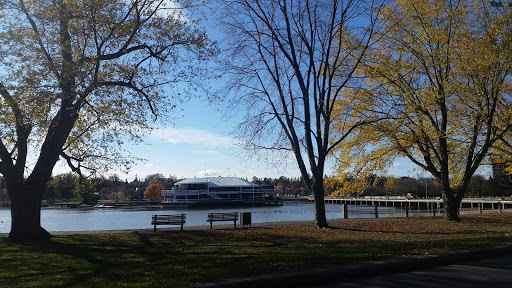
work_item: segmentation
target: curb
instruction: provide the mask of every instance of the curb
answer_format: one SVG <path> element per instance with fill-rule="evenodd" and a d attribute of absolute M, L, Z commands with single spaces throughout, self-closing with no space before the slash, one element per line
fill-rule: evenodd
<path fill-rule="evenodd" d="M 459 251 L 461 252 L 425 256 L 425 257 L 406 258 L 388 261 L 384 261 L 326 268 L 309 270 L 298 272 L 290 272 L 244 278 L 211 283 L 188 287 L 203 288 L 214 287 L 218 288 L 239 287 L 304 287 L 308 285 L 315 285 L 354 280 L 366 277 L 372 277 L 383 275 L 397 274 L 411 271 L 455 264 L 470 261 L 496 257 L 512 253 L 512 246 L 500 246 L 496 247 Z"/>

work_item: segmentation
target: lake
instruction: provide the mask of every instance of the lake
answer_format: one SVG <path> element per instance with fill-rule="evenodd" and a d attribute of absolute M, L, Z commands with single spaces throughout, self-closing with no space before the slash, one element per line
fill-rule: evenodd
<path fill-rule="evenodd" d="M 151 217 L 155 214 L 186 214 L 186 222 L 185 227 L 192 226 L 208 225 L 206 219 L 209 212 L 252 212 L 252 223 L 287 221 L 293 221 L 314 220 L 314 204 L 310 203 L 304 204 L 296 204 L 286 203 L 282 206 L 260 207 L 228 208 L 216 209 L 209 208 L 205 209 L 176 209 L 142 210 L 114 209 L 110 208 L 104 209 L 83 210 L 77 209 L 42 209 L 41 214 L 41 225 L 50 232 L 61 231 L 79 231 L 112 230 L 151 229 Z M 374 217 L 374 208 L 366 206 L 353 206 L 349 205 L 349 218 L 369 218 Z M 0 209 L 0 233 L 9 233 L 11 222 L 9 209 Z M 404 211 L 390 207 L 379 207 L 379 217 L 404 217 Z M 326 204 L 326 215 L 328 219 L 341 218 L 341 205 Z"/>

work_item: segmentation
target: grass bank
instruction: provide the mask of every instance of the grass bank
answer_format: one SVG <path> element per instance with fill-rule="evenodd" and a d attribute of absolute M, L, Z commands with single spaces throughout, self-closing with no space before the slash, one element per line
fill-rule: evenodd
<path fill-rule="evenodd" d="M 44 245 L 8 244 L 5 238 L 0 239 L 0 282 L 2 287 L 177 287 L 250 276 L 289 271 L 300 271 L 316 268 L 444 253 L 473 248 L 512 244 L 512 213 L 499 214 L 469 215 L 463 217 L 464 222 L 452 223 L 436 218 L 362 219 L 331 222 L 332 229 L 318 229 L 309 225 L 291 225 L 222 230 L 173 231 L 153 233 L 117 233 L 66 235 L 55 236 L 50 243 Z"/>

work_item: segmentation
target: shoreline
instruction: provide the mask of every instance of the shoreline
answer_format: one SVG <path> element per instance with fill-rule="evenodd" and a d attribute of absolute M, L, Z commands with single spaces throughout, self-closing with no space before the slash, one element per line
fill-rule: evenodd
<path fill-rule="evenodd" d="M 181 232 L 179 226 L 168 226 L 162 227 L 158 226 L 157 232 L 153 232 L 153 228 L 142 229 L 110 230 L 95 230 L 73 231 L 47 231 L 53 235 L 71 235 L 104 234 L 129 233 L 146 233 L 169 232 L 174 231 Z M 298 225 L 314 225 L 316 220 L 301 220 L 299 221 L 284 221 L 268 222 L 256 223 L 248 227 L 243 227 L 238 224 L 236 230 L 245 229 L 258 229 L 275 226 Z M 210 225 L 184 226 L 184 232 L 189 231 L 199 231 L 210 230 Z M 212 231 L 217 230 L 235 230 L 232 224 L 217 224 L 213 226 Z M 349 220 L 357 220 L 362 218 L 355 218 L 347 219 L 338 218 L 334 219 L 329 219 L 330 221 Z M 7 237 L 9 233 L 0 233 L 0 238 Z"/>
<path fill-rule="evenodd" d="M 99 230 L 87 230 L 65 231 L 47 231 L 53 235 L 96 234 L 130 233 L 154 233 L 152 224 L 146 228 Z M 252 225 L 248 227 L 242 227 L 238 221 L 236 229 L 257 229 L 274 226 L 295 225 L 315 225 L 315 220 L 292 220 L 288 221 L 276 221 L 252 223 Z M 372 217 L 356 218 L 350 217 L 346 219 L 340 218 L 334 218 L 328 219 L 328 222 L 351 221 L 357 220 L 398 219 L 431 218 L 437 218 L 442 219 L 443 214 L 439 214 L 436 216 L 429 215 L 421 216 L 413 216 L 408 218 L 404 217 L 384 217 L 376 218 Z M 512 209 L 503 209 L 501 212 L 497 209 L 487 209 L 482 211 L 482 213 L 477 209 L 470 210 L 460 210 L 460 215 L 497 214 L 508 213 L 512 213 Z M 198 225 L 184 226 L 184 231 L 210 230 L 210 224 L 206 224 L 204 225 Z M 227 224 L 224 223 L 220 224 L 214 224 L 212 230 L 234 230 L 232 223 Z M 158 226 L 156 231 L 163 232 L 180 231 L 180 226 Z M 8 237 L 9 233 L 5 232 L 0 233 L 0 238 L 4 238 Z M 81 210 L 76 208 L 59 208 L 63 210 Z M 5 210 L 10 209 L 7 207 L 0 207 L 0 210 Z M 296 204 L 291 201 L 290 200 L 289 204 Z M 140 209 L 144 211 L 149 209 Z"/>
<path fill-rule="evenodd" d="M 47 231 L 53 235 L 75 235 L 98 234 L 132 233 L 154 233 L 152 225 L 151 227 L 140 229 L 87 230 L 79 231 Z M 275 226 L 298 225 L 315 225 L 316 220 L 298 220 L 296 221 L 279 221 L 254 223 L 248 227 L 242 227 L 238 222 L 236 230 L 245 229 L 258 229 Z M 434 218 L 443 219 L 442 215 L 438 216 L 433 216 L 404 217 L 367 218 L 346 218 L 348 219 L 338 218 L 328 219 L 328 222 L 353 221 L 364 220 L 362 221 L 385 219 L 404 219 L 427 218 Z M 472 211 L 465 210 L 460 211 L 460 215 L 478 215 L 493 214 L 512 213 L 512 209 L 504 209 L 502 213 L 497 210 L 483 210 L 483 214 L 480 214 L 478 210 Z M 199 231 L 210 230 L 210 224 L 204 225 L 184 226 L 184 231 Z M 165 226 L 161 227 L 157 227 L 157 232 L 180 232 L 180 226 Z M 214 224 L 212 230 L 235 230 L 232 223 L 228 224 Z M 0 233 L 0 238 L 7 238 L 9 233 Z"/>

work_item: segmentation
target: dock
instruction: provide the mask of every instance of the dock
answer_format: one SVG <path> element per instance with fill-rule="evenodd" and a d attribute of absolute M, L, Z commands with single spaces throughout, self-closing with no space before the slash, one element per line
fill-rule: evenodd
<path fill-rule="evenodd" d="M 382 196 L 373 197 L 369 196 L 364 198 L 344 198 L 326 197 L 324 200 L 326 204 L 340 204 L 367 206 L 377 206 L 390 207 L 402 209 L 406 209 L 410 211 L 418 210 L 425 211 L 437 210 L 440 211 L 444 210 L 443 199 L 404 199 L 404 197 Z M 495 198 L 484 197 L 486 198 L 464 198 L 461 202 L 460 209 L 469 210 L 477 209 L 481 211 L 484 210 L 499 210 L 512 208 L 512 201 L 511 197 Z M 310 202 L 314 202 L 314 198 L 310 195 L 307 200 Z"/>

